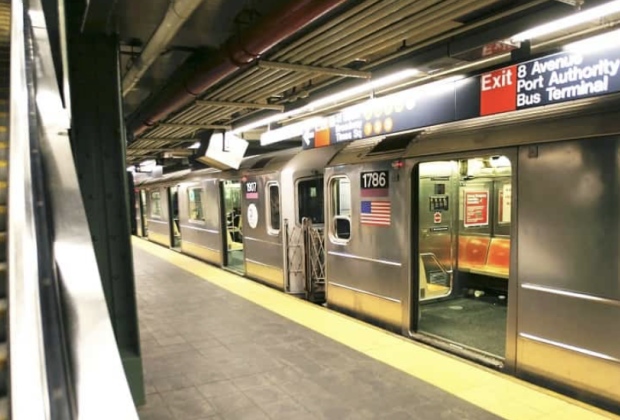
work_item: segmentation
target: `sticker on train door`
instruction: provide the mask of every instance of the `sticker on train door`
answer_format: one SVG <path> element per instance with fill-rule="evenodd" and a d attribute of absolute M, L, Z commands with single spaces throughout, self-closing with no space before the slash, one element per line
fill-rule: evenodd
<path fill-rule="evenodd" d="M 434 215 L 434 223 L 437 224 L 441 223 L 442 221 L 442 216 L 441 212 L 435 212 Z"/>
<path fill-rule="evenodd" d="M 249 226 L 253 229 L 257 228 L 258 223 L 258 219 L 259 217 L 257 208 L 255 204 L 251 203 L 248 207 L 247 212 L 247 217 Z"/>
<path fill-rule="evenodd" d="M 482 191 L 471 190 L 465 191 L 464 200 L 464 227 L 476 227 L 487 226 L 489 223 L 489 191 Z"/>

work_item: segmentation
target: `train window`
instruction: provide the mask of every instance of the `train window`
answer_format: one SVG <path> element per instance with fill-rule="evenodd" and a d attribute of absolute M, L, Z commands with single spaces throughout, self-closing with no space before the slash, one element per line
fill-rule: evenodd
<path fill-rule="evenodd" d="M 298 194 L 298 223 L 301 223 L 303 218 L 307 218 L 314 224 L 324 224 L 323 191 L 323 177 L 300 181 L 297 186 Z"/>
<path fill-rule="evenodd" d="M 161 213 L 161 195 L 159 191 L 154 191 L 156 192 L 151 192 L 150 196 L 151 198 L 151 216 L 154 217 L 160 218 L 162 214 Z"/>
<path fill-rule="evenodd" d="M 338 240 L 345 241 L 349 241 L 351 234 L 351 191 L 349 178 L 343 177 L 337 177 L 332 180 L 330 184 L 331 194 L 331 204 L 332 230 L 333 237 Z"/>
<path fill-rule="evenodd" d="M 189 213 L 189 219 L 192 221 L 204 221 L 205 219 L 203 208 L 203 192 L 202 188 L 189 188 L 188 191 Z"/>
<path fill-rule="evenodd" d="M 279 186 L 276 182 L 271 182 L 267 184 L 267 204 L 268 208 L 266 213 L 268 218 L 267 222 L 268 234 L 275 235 L 279 234 L 280 228 L 280 207 Z"/>

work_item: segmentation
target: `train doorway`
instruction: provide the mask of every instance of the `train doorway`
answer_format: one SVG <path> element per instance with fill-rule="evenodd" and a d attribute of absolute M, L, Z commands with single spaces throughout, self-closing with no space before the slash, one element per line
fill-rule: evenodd
<path fill-rule="evenodd" d="M 239 273 L 244 273 L 244 255 L 243 232 L 243 219 L 241 211 L 241 182 L 234 180 L 222 181 L 222 198 L 224 215 L 223 219 L 224 223 L 224 239 L 226 251 L 224 261 L 224 266 Z"/>
<path fill-rule="evenodd" d="M 169 198 L 170 218 L 170 235 L 171 241 L 170 241 L 172 249 L 181 252 L 181 235 L 179 219 L 179 186 L 173 186 L 168 189 Z"/>
<path fill-rule="evenodd" d="M 414 176 L 414 227 L 416 272 L 419 289 L 417 310 L 415 314 L 418 333 L 445 342 L 451 347 L 502 360 L 506 355 L 511 232 L 512 198 L 512 163 L 506 155 L 494 155 L 460 159 L 442 160 L 420 163 Z"/>

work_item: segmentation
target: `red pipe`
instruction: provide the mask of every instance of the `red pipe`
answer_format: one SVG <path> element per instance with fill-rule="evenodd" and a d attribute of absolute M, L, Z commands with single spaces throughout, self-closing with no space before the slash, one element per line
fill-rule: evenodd
<path fill-rule="evenodd" d="M 246 30 L 237 37 L 229 39 L 214 55 L 196 64 L 193 71 L 188 75 L 183 72 L 169 83 L 158 95 L 132 118 L 128 128 L 136 137 L 171 113 L 190 103 L 196 97 L 218 82 L 238 69 L 249 64 L 274 46 L 341 4 L 348 0 L 298 0 L 285 2 L 285 5 L 269 15 L 259 20 L 257 24 Z"/>

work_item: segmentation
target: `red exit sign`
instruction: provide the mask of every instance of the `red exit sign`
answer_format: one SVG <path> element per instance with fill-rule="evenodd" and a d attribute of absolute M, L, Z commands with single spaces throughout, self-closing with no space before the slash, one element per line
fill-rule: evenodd
<path fill-rule="evenodd" d="M 517 71 L 516 66 L 505 68 L 481 75 L 481 82 L 480 115 L 487 115 L 516 110 L 517 106 Z"/>

